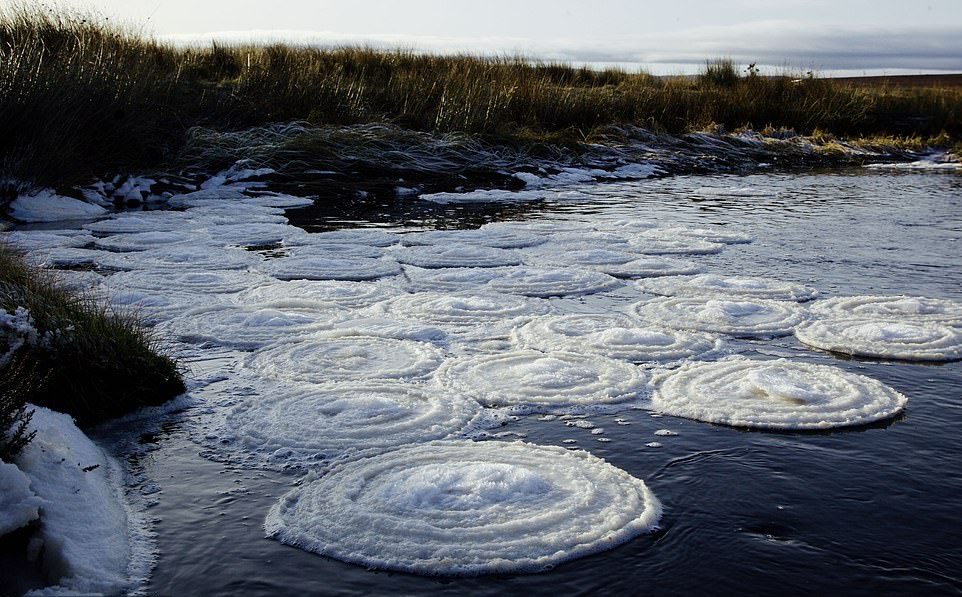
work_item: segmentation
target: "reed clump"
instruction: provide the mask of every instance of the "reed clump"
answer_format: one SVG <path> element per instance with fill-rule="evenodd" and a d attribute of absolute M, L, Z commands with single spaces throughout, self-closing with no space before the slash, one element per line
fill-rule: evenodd
<path fill-rule="evenodd" d="M 584 143 L 597 129 L 612 125 L 634 125 L 672 134 L 701 129 L 716 122 L 732 129 L 741 126 L 791 128 L 805 135 L 817 128 L 838 135 L 948 135 L 956 139 L 962 131 L 962 89 L 844 85 L 809 76 L 760 77 L 753 68 L 741 73 L 730 61 L 712 61 L 700 77 L 661 77 L 615 70 L 602 71 L 502 57 L 443 56 L 355 47 L 327 49 L 281 45 L 173 47 L 98 20 L 56 10 L 19 7 L 0 11 L 0 127 L 0 176 L 57 185 L 106 172 L 155 166 L 175 158 L 192 126 L 224 131 L 299 120 L 316 126 L 382 123 L 433 134 L 465 133 L 507 144 L 535 140 L 564 144 Z"/>
<path fill-rule="evenodd" d="M 29 412 L 24 405 L 31 403 L 70 414 L 82 425 L 89 425 L 130 412 L 140 407 L 162 403 L 185 391 L 181 373 L 174 360 L 162 354 L 150 332 L 132 315 L 111 312 L 97 297 L 69 290 L 59 283 L 53 272 L 28 264 L 20 253 L 0 243 L 0 408 L 0 452 L 12 452 L 22 445 Z"/>

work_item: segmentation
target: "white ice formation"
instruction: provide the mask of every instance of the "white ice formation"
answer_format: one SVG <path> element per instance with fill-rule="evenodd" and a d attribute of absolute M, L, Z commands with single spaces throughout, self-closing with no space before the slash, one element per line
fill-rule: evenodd
<path fill-rule="evenodd" d="M 828 351 L 856 356 L 915 361 L 948 361 L 962 359 L 962 328 L 902 318 L 878 319 L 848 319 L 836 318 L 809 322 L 796 328 L 795 335 L 804 344 Z"/>
<path fill-rule="evenodd" d="M 362 281 L 394 276 L 402 272 L 397 262 L 388 259 L 327 257 L 309 254 L 302 256 L 294 256 L 270 259 L 262 263 L 259 268 L 280 280 L 335 280 Z"/>
<path fill-rule="evenodd" d="M 913 322 L 927 322 L 948 325 L 962 325 L 962 301 L 947 299 L 898 295 L 861 295 L 853 296 L 828 298 L 812 303 L 809 308 L 812 315 L 819 318 L 870 319 L 900 319 Z"/>
<path fill-rule="evenodd" d="M 270 512 L 264 525 L 267 535 L 288 544 L 364 567 L 438 576 L 467 576 L 541 571 L 565 561 L 610 549 L 656 527 L 661 514 L 661 505 L 643 481 L 586 452 L 519 442 L 475 442 L 460 440 L 419 444 L 333 467 L 324 476 L 308 481 L 281 498 Z"/>
<path fill-rule="evenodd" d="M 714 274 L 701 274 L 693 276 L 654 278 L 637 282 L 636 285 L 646 293 L 668 296 L 703 296 L 719 298 L 748 298 L 793 301 L 806 301 L 818 296 L 818 291 L 804 285 L 767 278 L 749 277 L 731 277 Z"/>
<path fill-rule="evenodd" d="M 735 358 L 716 362 L 690 363 L 657 379 L 651 408 L 662 413 L 731 426 L 765 429 L 809 430 L 862 425 L 890 418 L 902 411 L 907 400 L 902 394 L 874 379 L 848 372 L 836 367 L 784 360 L 761 360 Z"/>
<path fill-rule="evenodd" d="M 430 245 L 407 246 L 398 248 L 390 253 L 395 258 L 401 263 L 426 268 L 485 267 L 496 267 L 517 265 L 521 263 L 521 256 L 516 251 L 476 245 L 459 244 L 449 245 L 440 246 Z"/>
<path fill-rule="evenodd" d="M 621 286 L 622 282 L 611 276 L 602 272 L 580 269 L 527 267 L 523 266 L 501 270 L 489 283 L 489 289 L 496 292 L 504 292 L 526 296 L 547 298 L 552 297 L 588 295 L 607 291 Z"/>
<path fill-rule="evenodd" d="M 796 303 L 758 299 L 737 299 L 729 300 L 704 297 L 660 297 L 632 305 L 631 312 L 643 322 L 676 328 L 725 334 L 737 337 L 754 338 L 774 337 L 791 334 L 794 327 L 803 320 L 803 312 Z"/>

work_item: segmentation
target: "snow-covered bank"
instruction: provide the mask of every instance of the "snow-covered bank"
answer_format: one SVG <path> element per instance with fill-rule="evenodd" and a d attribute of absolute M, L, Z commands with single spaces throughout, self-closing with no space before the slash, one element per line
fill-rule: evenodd
<path fill-rule="evenodd" d="M 139 518 L 130 508 L 124 496 L 121 465 L 95 444 L 77 427 L 69 416 L 41 407 L 31 407 L 34 412 L 30 427 L 37 435 L 22 451 L 13 464 L 0 463 L 0 534 L 19 528 L 39 517 L 37 529 L 28 546 L 28 557 L 37 563 L 51 586 L 30 594 L 125 594 L 135 590 L 150 566 L 149 551 L 142 543 L 145 532 Z"/>

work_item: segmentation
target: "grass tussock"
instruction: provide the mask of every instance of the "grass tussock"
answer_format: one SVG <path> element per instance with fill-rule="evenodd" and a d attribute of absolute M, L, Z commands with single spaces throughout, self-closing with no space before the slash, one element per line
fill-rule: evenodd
<path fill-rule="evenodd" d="M 522 59 L 427 55 L 403 51 L 387 52 L 357 47 L 330 49 L 276 45 L 235 47 L 219 46 L 176 48 L 90 18 L 55 10 L 22 7 L 0 10 L 0 127 L 0 175 L 44 183 L 64 183 L 102 173 L 160 165 L 177 154 L 193 126 L 225 131 L 279 122 L 302 121 L 315 125 L 349 125 L 387 122 L 399 127 L 429 133 L 465 133 L 502 141 L 543 141 L 576 144 L 592 138 L 595 130 L 612 125 L 633 125 L 676 134 L 713 125 L 787 128 L 806 134 L 818 128 L 836 135 L 938 135 L 943 131 L 956 138 L 962 133 L 962 88 L 845 85 L 813 77 L 761 77 L 753 67 L 742 73 L 731 61 L 710 61 L 702 77 L 662 78 L 613 70 L 597 71 L 554 64 L 533 64 Z"/>
<path fill-rule="evenodd" d="M 14 451 L 26 441 L 24 423 L 29 416 L 23 406 L 28 402 L 71 414 L 80 424 L 91 424 L 127 413 L 139 407 L 161 403 L 182 392 L 184 387 L 179 369 L 173 360 L 159 353 L 151 335 L 135 318 L 110 312 L 93 297 L 65 290 L 50 272 L 28 265 L 16 251 L 0 245 L 0 424 L 7 433 L 7 444 L 0 443 L 0 458 L 4 450 Z"/>

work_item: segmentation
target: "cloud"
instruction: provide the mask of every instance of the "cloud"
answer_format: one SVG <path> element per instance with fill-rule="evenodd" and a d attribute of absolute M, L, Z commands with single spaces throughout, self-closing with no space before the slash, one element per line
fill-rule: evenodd
<path fill-rule="evenodd" d="M 229 43 L 278 42 L 322 46 L 362 45 L 380 48 L 399 48 L 436 53 L 462 53 L 486 55 L 519 55 L 544 60 L 648 64 L 701 65 L 707 58 L 729 57 L 739 63 L 808 68 L 812 67 L 822 70 L 903 69 L 938 71 L 962 71 L 962 24 L 939 27 L 909 27 L 898 29 L 859 27 L 822 27 L 791 21 L 755 21 L 731 26 L 703 27 L 632 37 L 613 37 L 605 39 L 536 39 L 516 37 L 454 37 L 334 33 L 320 31 L 274 30 L 227 31 L 200 35 L 167 35 L 160 38 L 178 44 L 206 43 L 212 40 Z"/>

